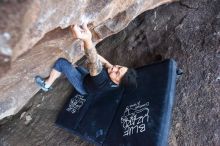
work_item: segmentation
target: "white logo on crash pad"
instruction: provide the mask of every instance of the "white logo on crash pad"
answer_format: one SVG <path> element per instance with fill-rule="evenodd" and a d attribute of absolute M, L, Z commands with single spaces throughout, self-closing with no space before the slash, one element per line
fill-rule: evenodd
<path fill-rule="evenodd" d="M 140 133 L 145 131 L 145 123 L 148 122 L 149 118 L 149 110 L 148 105 L 149 107 L 149 102 L 145 102 L 147 103 L 141 105 L 139 100 L 139 102 L 136 103 L 128 106 L 125 109 L 123 116 L 121 118 L 121 122 L 124 132 L 123 136 L 129 136 L 136 133 Z"/>
<path fill-rule="evenodd" d="M 67 111 L 72 113 L 73 114 L 79 110 L 83 105 L 86 100 L 87 99 L 83 98 L 85 97 L 79 94 L 76 95 L 72 98 L 71 98 L 68 108 L 66 109 Z"/>

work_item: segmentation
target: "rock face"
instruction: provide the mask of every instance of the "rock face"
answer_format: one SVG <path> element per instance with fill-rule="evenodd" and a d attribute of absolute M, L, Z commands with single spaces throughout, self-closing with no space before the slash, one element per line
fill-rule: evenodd
<path fill-rule="evenodd" d="M 84 22 L 89 23 L 91 29 L 94 29 L 94 34 L 96 37 L 94 41 L 99 41 L 104 38 L 108 36 L 118 32 L 126 27 L 130 21 L 134 19 L 136 16 L 145 11 L 156 7 L 160 5 L 175 0 L 153 0 L 149 1 L 143 0 L 86 0 L 82 1 L 72 0 L 63 1 L 55 0 L 50 0 L 46 1 L 33 1 L 30 5 L 30 7 L 24 17 L 23 26 L 22 37 L 18 43 L 15 47 L 13 55 L 13 59 L 15 59 L 22 54 L 33 47 L 46 33 L 51 31 L 58 27 L 62 28 L 66 28 L 72 24 L 81 24 Z"/>
<path fill-rule="evenodd" d="M 172 122 L 170 133 L 169 146 L 220 146 L 220 82 L 220 1 L 208 0 L 181 0 L 181 1 L 159 7 L 141 14 L 122 31 L 105 39 L 97 45 L 98 52 L 112 63 L 129 66 L 141 66 L 147 64 L 166 58 L 172 58 L 176 60 L 178 65 L 185 73 L 177 79 L 176 95 L 171 124 Z M 0 146 L 28 146 L 32 145 L 63 146 L 93 146 L 85 142 L 77 136 L 73 135 L 65 130 L 56 126 L 54 122 L 61 108 L 71 91 L 71 86 L 68 82 L 62 78 L 54 84 L 53 92 L 44 93 L 40 91 L 30 100 L 29 105 L 10 121 L 0 126 Z M 55 30 L 52 35 L 60 34 L 59 30 Z M 44 52 L 38 53 L 43 55 Z"/>
<path fill-rule="evenodd" d="M 35 1 L 29 2 L 29 5 L 26 14 L 24 15 L 20 39 L 14 48 L 12 57 L 13 61 L 10 68 L 5 75 L 0 77 L 0 120 L 16 113 L 22 108 L 39 89 L 34 83 L 33 79 L 35 75 L 39 74 L 47 76 L 53 63 L 57 58 L 62 56 L 67 58 L 74 62 L 80 59 L 83 55 L 81 49 L 80 40 L 73 41 L 67 27 L 73 24 L 81 24 L 86 21 L 93 33 L 95 43 L 97 43 L 106 37 L 116 33 L 125 28 L 129 23 L 132 20 L 141 13 L 147 10 L 152 9 L 160 5 L 175 0 L 153 0 L 149 1 L 143 0 L 92 0 L 77 1 L 69 0 L 64 1 L 54 0 L 49 0 L 45 1 L 39 0 L 41 1 Z"/>

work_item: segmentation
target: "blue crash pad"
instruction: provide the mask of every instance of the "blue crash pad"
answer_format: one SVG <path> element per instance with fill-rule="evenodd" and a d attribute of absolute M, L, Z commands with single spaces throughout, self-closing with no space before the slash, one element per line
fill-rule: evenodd
<path fill-rule="evenodd" d="M 115 146 L 119 145 L 130 146 L 163 146 L 167 145 L 168 135 L 171 117 L 174 98 L 176 77 L 176 64 L 174 60 L 170 59 L 159 63 L 144 66 L 136 69 L 138 77 L 137 79 L 138 83 L 138 88 L 117 88 L 107 92 L 102 93 L 90 94 L 85 96 L 81 95 L 75 91 L 72 94 L 69 98 L 59 114 L 56 123 L 57 125 L 68 130 L 73 133 L 88 141 L 98 145 Z"/>

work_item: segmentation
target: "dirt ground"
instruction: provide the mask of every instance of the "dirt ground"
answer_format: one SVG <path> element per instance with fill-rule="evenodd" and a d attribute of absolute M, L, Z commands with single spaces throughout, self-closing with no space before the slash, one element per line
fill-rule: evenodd
<path fill-rule="evenodd" d="M 127 28 L 119 33 L 104 40 L 97 46 L 98 51 L 113 64 L 118 64 L 136 67 L 169 58 L 174 58 L 179 66 L 185 73 L 177 79 L 176 96 L 172 117 L 172 123 L 170 131 L 169 146 L 220 146 L 220 49 L 220 0 L 182 0 L 168 5 L 164 5 L 142 14 L 129 24 Z M 38 92 L 21 112 L 6 122 L 2 122 L 0 126 L 0 145 L 7 146 L 54 145 L 68 146 L 73 145 L 79 145 L 84 146 L 91 145 L 66 131 L 57 127 L 54 122 L 59 111 L 66 99 L 73 89 L 66 79 L 63 77 L 54 84 L 54 90 L 48 93 Z"/>

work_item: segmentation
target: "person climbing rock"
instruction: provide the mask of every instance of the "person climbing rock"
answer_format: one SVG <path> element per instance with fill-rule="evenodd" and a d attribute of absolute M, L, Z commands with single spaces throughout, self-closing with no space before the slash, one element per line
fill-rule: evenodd
<path fill-rule="evenodd" d="M 87 59 L 88 67 L 86 68 L 82 66 L 76 66 L 75 64 L 71 64 L 68 60 L 64 58 L 60 58 L 56 61 L 50 74 L 48 78 L 44 78 L 39 75 L 35 77 L 35 82 L 39 85 L 42 90 L 46 92 L 52 89 L 52 85 L 55 80 L 62 74 L 66 76 L 68 80 L 80 94 L 84 95 L 93 92 L 97 92 L 111 89 L 112 88 L 116 88 L 120 86 L 137 86 L 136 80 L 137 76 L 136 72 L 133 68 L 129 68 L 124 66 L 117 65 L 113 65 L 104 58 L 97 53 L 95 46 L 92 41 L 92 34 L 87 25 L 87 24 L 83 23 L 82 27 L 78 25 L 71 26 L 71 32 L 75 38 L 81 39 L 84 44 L 84 49 L 85 55 Z"/>

